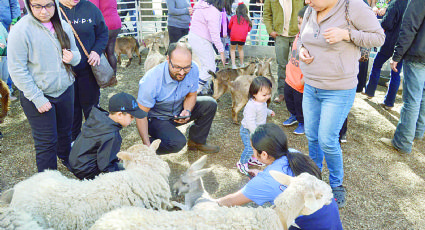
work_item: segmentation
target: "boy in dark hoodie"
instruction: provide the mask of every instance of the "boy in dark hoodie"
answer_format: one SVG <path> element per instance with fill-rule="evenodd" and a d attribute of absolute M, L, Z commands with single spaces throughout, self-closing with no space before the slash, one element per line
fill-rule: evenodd
<path fill-rule="evenodd" d="M 69 159 L 71 170 L 75 176 L 81 179 L 91 179 L 103 172 L 111 172 L 120 170 L 118 163 L 119 161 L 116 155 L 120 150 L 122 139 L 119 132 L 123 127 L 127 127 L 135 117 L 139 119 L 146 117 L 147 113 L 141 110 L 138 106 L 136 99 L 132 96 L 126 93 L 120 93 L 111 97 L 109 101 L 109 113 L 101 108 L 93 107 L 88 119 L 84 124 L 81 132 L 75 141 L 70 154 Z"/>

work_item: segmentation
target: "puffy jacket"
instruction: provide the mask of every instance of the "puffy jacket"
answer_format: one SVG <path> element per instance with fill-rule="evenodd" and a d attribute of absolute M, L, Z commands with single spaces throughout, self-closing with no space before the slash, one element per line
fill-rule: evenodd
<path fill-rule="evenodd" d="M 120 29 L 122 25 L 121 20 L 118 14 L 117 9 L 117 0 L 88 0 L 97 6 L 100 10 L 101 11 L 104 18 L 106 24 L 109 30 L 115 30 Z"/>
<path fill-rule="evenodd" d="M 399 35 L 401 23 L 402 23 L 402 18 L 405 10 L 407 6 L 408 0 L 392 0 L 389 4 L 388 9 L 387 7 L 386 13 L 382 21 L 381 20 L 381 25 L 385 32 L 386 38 L 383 46 L 381 47 L 380 52 L 388 56 L 392 56 L 394 49 L 396 43 Z"/>

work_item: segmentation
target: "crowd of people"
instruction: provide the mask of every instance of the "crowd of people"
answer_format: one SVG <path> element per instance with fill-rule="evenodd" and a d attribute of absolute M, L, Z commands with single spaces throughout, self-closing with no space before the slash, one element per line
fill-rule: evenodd
<path fill-rule="evenodd" d="M 343 185 L 344 177 L 343 157 L 341 143 L 346 135 L 348 114 L 354 102 L 356 92 L 363 92 L 369 99 L 374 96 L 383 63 L 391 59 L 391 80 L 382 107 L 388 110 L 393 107 L 400 82 L 400 72 L 403 65 L 403 106 L 393 139 L 381 138 L 381 142 L 403 153 L 411 153 L 413 141 L 423 139 L 425 128 L 425 42 L 425 8 L 421 0 L 392 0 L 388 2 L 379 0 L 282 0 L 251 0 L 252 7 L 248 7 L 241 1 L 232 13 L 233 0 L 200 0 L 193 4 L 185 0 L 167 0 L 168 14 L 168 31 L 170 39 L 166 61 L 149 70 L 140 80 L 137 98 L 122 92 L 109 99 L 109 112 L 99 107 L 100 90 L 91 67 L 99 65 L 101 56 L 105 55 L 116 74 L 117 60 L 114 53 L 115 42 L 121 27 L 116 0 L 23 0 L 20 7 L 18 0 L 7 0 L 0 3 L 0 47 L 2 80 L 15 85 L 19 92 L 20 103 L 31 127 L 39 173 L 47 169 L 57 169 L 57 159 L 80 179 L 92 179 L 101 173 L 124 170 L 116 156 L 120 149 L 122 140 L 119 131 L 136 119 L 136 126 L 143 143 L 149 146 L 154 139 L 162 140 L 156 154 L 178 153 L 186 144 L 189 150 L 197 150 L 212 154 L 220 151 L 219 146 L 208 144 L 207 140 L 217 108 L 217 102 L 209 95 L 211 76 L 208 71 L 217 71 L 215 56 L 219 53 L 222 69 L 226 67 L 225 45 L 230 42 L 231 67 L 236 68 L 236 48 L 238 47 L 240 67 L 244 66 L 244 47 L 247 36 L 256 36 L 257 18 L 262 15 L 268 33 L 275 41 L 278 83 L 276 98 L 272 98 L 272 81 L 262 76 L 254 78 L 249 88 L 249 100 L 245 107 L 240 128 L 240 136 L 244 146 L 240 159 L 236 164 L 240 172 L 252 178 L 239 192 L 217 199 L 218 204 L 226 206 L 241 205 L 253 201 L 259 205 L 272 200 L 286 188 L 272 179 L 268 171 L 273 169 L 294 177 L 306 171 L 320 179 L 324 159 L 329 170 L 329 181 L 335 200 L 309 217 L 300 217 L 294 222 L 302 229 L 342 229 L 338 209 L 346 205 L 346 191 Z M 276 116 L 268 107 L 270 100 L 279 103 L 285 101 L 290 116 L 281 123 L 286 127 L 299 123 L 294 134 L 305 134 L 308 141 L 308 156 L 289 148 L 285 134 L 279 126 L 267 123 L 267 116 Z M 373 47 L 381 47 L 375 58 L 368 82 L 366 84 L 368 58 L 361 58 Z M 176 127 L 192 121 L 187 138 Z M 263 166 L 265 170 L 249 169 L 249 165 Z M 181 37 L 188 35 L 188 43 L 179 42 Z M 198 64 L 192 60 L 195 55 L 199 60 Z M 88 52 L 86 56 L 82 47 L 79 40 Z"/>

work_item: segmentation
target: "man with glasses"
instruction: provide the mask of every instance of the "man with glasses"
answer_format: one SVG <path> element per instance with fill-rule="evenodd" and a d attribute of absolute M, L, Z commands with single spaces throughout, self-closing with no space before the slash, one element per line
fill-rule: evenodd
<path fill-rule="evenodd" d="M 189 44 L 179 42 L 170 44 L 168 51 L 167 61 L 160 64 L 147 72 L 140 81 L 137 101 L 139 106 L 143 111 L 148 112 L 148 118 L 136 119 L 137 128 L 144 144 L 149 145 L 155 139 L 161 139 L 161 144 L 157 150 L 157 154 L 161 154 L 174 153 L 180 151 L 186 144 L 186 140 L 185 135 L 180 132 L 176 127 L 193 120 L 194 122 L 189 129 L 189 139 L 187 143 L 189 150 L 198 150 L 208 153 L 216 153 L 220 150 L 218 146 L 206 144 L 206 142 L 217 107 L 217 103 L 212 97 L 206 96 L 197 96 L 197 92 L 199 77 L 199 73 L 198 66 L 192 60 L 192 50 Z"/>

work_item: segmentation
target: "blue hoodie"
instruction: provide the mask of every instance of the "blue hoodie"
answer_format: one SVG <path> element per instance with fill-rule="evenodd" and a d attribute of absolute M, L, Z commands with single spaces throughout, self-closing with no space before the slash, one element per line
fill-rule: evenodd
<path fill-rule="evenodd" d="M 18 0 L 1 0 L 0 7 L 0 22 L 4 24 L 3 25 L 8 31 L 9 26 L 11 23 L 12 19 L 14 19 L 20 16 L 21 15 L 20 10 L 20 6 Z"/>
<path fill-rule="evenodd" d="M 75 79 L 72 75 L 66 71 L 65 66 L 62 60 L 62 49 L 58 39 L 41 23 L 30 13 L 29 13 L 15 24 L 8 37 L 8 51 L 7 55 L 8 61 L 8 67 L 11 78 L 18 89 L 23 92 L 24 96 L 35 104 L 38 109 L 49 101 L 45 96 L 58 97 L 67 89 L 72 85 Z M 77 65 L 80 61 L 81 56 L 75 43 L 75 40 L 70 27 L 64 20 L 61 20 L 62 26 L 70 40 L 73 57 L 70 63 L 73 66 Z M 59 4 L 58 0 L 54 0 L 57 7 Z M 30 12 L 28 5 L 26 5 L 28 12 Z"/>

